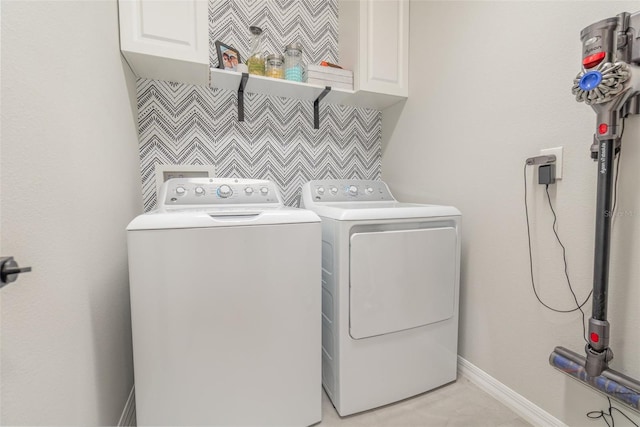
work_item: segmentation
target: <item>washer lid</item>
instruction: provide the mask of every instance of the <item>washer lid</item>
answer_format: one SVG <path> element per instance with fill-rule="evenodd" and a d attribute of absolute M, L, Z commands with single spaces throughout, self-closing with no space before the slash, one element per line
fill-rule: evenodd
<path fill-rule="evenodd" d="M 302 209 L 285 207 L 257 207 L 246 206 L 241 208 L 224 207 L 226 208 L 189 209 L 166 211 L 155 211 L 140 215 L 133 220 L 127 227 L 127 231 L 146 230 L 229 227 L 288 224 L 320 222 L 320 218 L 312 211 Z"/>

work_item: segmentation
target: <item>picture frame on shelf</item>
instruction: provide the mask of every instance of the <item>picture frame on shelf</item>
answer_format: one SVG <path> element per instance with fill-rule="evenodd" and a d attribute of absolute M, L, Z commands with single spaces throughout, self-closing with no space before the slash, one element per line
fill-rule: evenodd
<path fill-rule="evenodd" d="M 234 71 L 238 71 L 238 66 L 241 62 L 239 51 L 231 46 L 227 45 L 220 41 L 216 41 L 215 44 L 219 63 L 218 68 L 226 70 Z"/>

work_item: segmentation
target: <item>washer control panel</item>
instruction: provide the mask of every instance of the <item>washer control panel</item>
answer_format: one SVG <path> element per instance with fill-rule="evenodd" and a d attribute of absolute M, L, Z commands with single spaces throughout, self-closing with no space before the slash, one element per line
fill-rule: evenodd
<path fill-rule="evenodd" d="M 358 201 L 366 202 L 375 201 L 395 201 L 387 186 L 384 182 L 375 180 L 350 180 L 318 180 L 310 181 L 307 185 L 312 199 L 317 202 L 343 202 L 347 201 L 351 202 Z"/>
<path fill-rule="evenodd" d="M 159 203 L 160 207 L 180 206 L 185 207 L 196 205 L 235 205 L 258 204 L 282 204 L 279 192 L 274 182 L 264 180 L 222 178 L 175 178 L 165 182 L 161 190 Z"/>

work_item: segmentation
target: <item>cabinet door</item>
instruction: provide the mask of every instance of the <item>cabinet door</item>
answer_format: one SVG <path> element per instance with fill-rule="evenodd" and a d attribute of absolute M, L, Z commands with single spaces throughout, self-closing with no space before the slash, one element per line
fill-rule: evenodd
<path fill-rule="evenodd" d="M 209 55 L 208 38 L 208 4 L 206 0 L 119 0 L 121 51 L 136 74 L 140 77 L 197 84 L 208 84 Z"/>
<path fill-rule="evenodd" d="M 360 68 L 359 72 L 360 84 L 360 89 L 370 91 L 402 96 L 408 96 L 408 52 L 409 20 L 409 2 L 400 0 L 366 0 L 360 2 L 360 14 L 361 18 L 360 33 Z"/>
<path fill-rule="evenodd" d="M 409 35 L 409 0 L 339 0 L 339 46 L 340 64 L 346 68 L 354 70 L 354 88 L 363 98 L 368 96 L 373 100 L 387 95 L 396 98 L 408 96 L 408 57 Z M 372 108 L 378 107 L 373 103 Z"/>

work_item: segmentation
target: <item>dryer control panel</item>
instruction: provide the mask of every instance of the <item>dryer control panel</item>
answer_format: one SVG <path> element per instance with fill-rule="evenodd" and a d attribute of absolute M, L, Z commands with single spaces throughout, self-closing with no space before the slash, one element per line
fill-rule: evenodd
<path fill-rule="evenodd" d="M 229 178 L 176 178 L 165 181 L 160 192 L 159 208 L 179 207 L 184 208 L 206 205 L 240 205 L 265 204 L 277 206 L 283 205 L 278 189 L 273 182 L 266 180 L 240 179 Z"/>
<path fill-rule="evenodd" d="M 308 182 L 303 188 L 303 192 L 307 191 L 311 197 L 315 202 L 361 202 L 384 201 L 395 201 L 388 188 L 384 182 L 375 180 L 357 180 L 345 179 L 343 180 L 316 180 Z"/>

